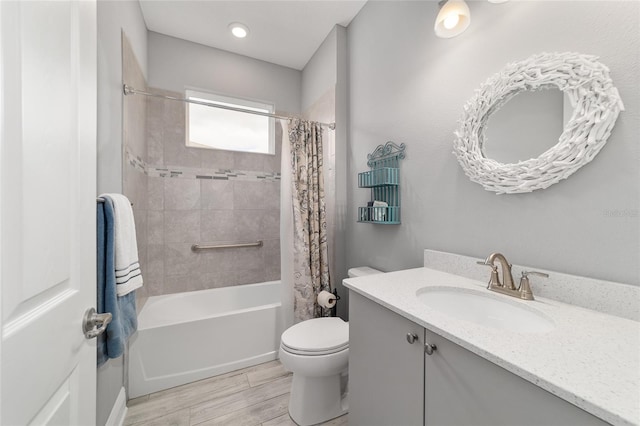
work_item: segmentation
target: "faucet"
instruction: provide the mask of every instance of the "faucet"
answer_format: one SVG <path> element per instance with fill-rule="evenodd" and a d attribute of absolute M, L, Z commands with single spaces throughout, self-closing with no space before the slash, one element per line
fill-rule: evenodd
<path fill-rule="evenodd" d="M 499 253 L 492 253 L 487 257 L 485 261 L 478 261 L 477 264 L 488 266 L 492 268 L 490 279 L 487 286 L 487 289 L 503 294 L 520 298 L 526 300 L 535 300 L 530 286 L 528 275 L 536 275 L 549 278 L 548 274 L 536 271 L 523 271 L 518 289 L 515 287 L 511 270 L 512 266 L 507 260 L 503 254 Z M 498 267 L 495 263 L 496 259 L 500 265 L 502 272 L 502 283 L 498 274 Z"/>
<path fill-rule="evenodd" d="M 500 264 L 502 272 L 503 283 L 501 283 L 496 272 L 495 275 L 492 271 L 491 280 L 487 288 L 490 289 L 494 286 L 502 287 L 511 290 L 516 290 L 513 282 L 513 278 L 511 270 L 512 266 L 507 260 L 503 254 L 499 253 L 491 253 L 487 258 L 483 264 L 490 266 L 495 270 L 496 268 L 495 263 L 496 259 Z"/>

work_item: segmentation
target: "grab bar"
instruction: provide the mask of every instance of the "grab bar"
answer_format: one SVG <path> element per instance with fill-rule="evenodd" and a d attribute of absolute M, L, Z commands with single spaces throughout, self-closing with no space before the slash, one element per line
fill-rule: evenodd
<path fill-rule="evenodd" d="M 235 248 L 252 247 L 263 247 L 263 240 L 259 240 L 255 242 L 251 242 L 243 243 L 245 242 L 232 243 L 228 243 L 209 245 L 205 245 L 195 244 L 191 246 L 191 250 L 195 252 L 197 251 L 213 249 Z"/>

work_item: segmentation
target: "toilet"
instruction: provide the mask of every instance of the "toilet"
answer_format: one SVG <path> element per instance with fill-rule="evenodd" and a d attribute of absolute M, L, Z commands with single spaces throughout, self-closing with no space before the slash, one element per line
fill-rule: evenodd
<path fill-rule="evenodd" d="M 324 422 L 347 413 L 348 409 L 347 396 L 349 329 L 348 323 L 337 317 L 322 317 L 301 322 L 290 327 L 282 334 L 279 355 L 282 366 L 293 374 L 289 405 L 289 414 L 294 422 L 302 426 L 308 426 Z M 348 272 L 349 279 L 383 272 L 367 267 L 351 268 Z"/>

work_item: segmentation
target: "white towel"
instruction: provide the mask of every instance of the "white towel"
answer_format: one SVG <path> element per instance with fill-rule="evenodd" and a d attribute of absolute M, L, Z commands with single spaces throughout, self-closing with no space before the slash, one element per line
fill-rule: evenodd
<path fill-rule="evenodd" d="M 129 199 L 125 196 L 121 194 L 103 194 L 99 197 L 108 198 L 112 201 L 114 209 L 115 259 L 116 289 L 119 297 L 123 296 L 135 290 L 143 285 L 143 281 L 139 264 L 135 225 L 133 212 Z"/>

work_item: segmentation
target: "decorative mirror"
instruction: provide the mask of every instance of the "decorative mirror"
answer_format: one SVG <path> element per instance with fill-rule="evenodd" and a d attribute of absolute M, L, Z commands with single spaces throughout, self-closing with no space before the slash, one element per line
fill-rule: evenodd
<path fill-rule="evenodd" d="M 482 149 L 483 155 L 498 162 L 508 164 L 537 157 L 555 145 L 567 121 L 564 120 L 564 94 L 557 87 L 533 91 L 524 91 L 513 97 L 490 116 L 485 125 L 485 139 Z M 514 143 L 514 135 L 517 135 L 517 143 Z"/>
<path fill-rule="evenodd" d="M 610 77 L 608 68 L 595 56 L 569 52 L 557 53 L 545 53 L 534 55 L 525 60 L 509 64 L 501 71 L 488 79 L 465 105 L 459 128 L 455 131 L 454 153 L 468 177 L 488 190 L 501 194 L 529 192 L 546 188 L 566 178 L 593 159 L 607 141 L 620 111 L 624 110 L 623 103 Z M 560 89 L 573 109 L 556 144 L 542 152 L 538 157 L 509 162 L 501 162 L 488 155 L 486 129 L 489 118 L 512 98 L 522 92 L 538 91 L 542 89 Z M 519 135 L 513 133 L 511 143 L 519 144 Z"/>

